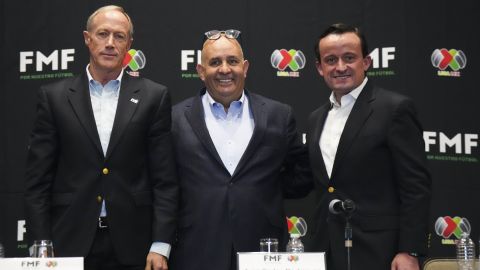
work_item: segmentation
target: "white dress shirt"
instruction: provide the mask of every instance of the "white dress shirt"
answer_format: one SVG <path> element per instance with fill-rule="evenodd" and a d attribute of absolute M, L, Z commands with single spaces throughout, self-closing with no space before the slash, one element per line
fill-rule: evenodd
<path fill-rule="evenodd" d="M 227 112 L 225 110 L 223 105 L 217 102 L 211 97 L 207 91 L 202 97 L 202 102 L 205 114 L 205 122 L 211 138 L 220 157 L 224 165 L 232 176 L 251 139 L 254 127 L 254 120 L 249 107 L 249 100 L 243 91 L 240 100 L 231 103 Z"/>
<path fill-rule="evenodd" d="M 334 162 L 339 143 L 340 138 L 344 129 L 347 120 L 357 99 L 368 80 L 369 79 L 365 77 L 364 81 L 356 88 L 347 94 L 341 97 L 341 101 L 340 103 L 336 100 L 333 91 L 330 96 L 331 108 L 328 114 L 320 137 L 319 144 L 322 155 L 329 178 L 331 177 Z"/>

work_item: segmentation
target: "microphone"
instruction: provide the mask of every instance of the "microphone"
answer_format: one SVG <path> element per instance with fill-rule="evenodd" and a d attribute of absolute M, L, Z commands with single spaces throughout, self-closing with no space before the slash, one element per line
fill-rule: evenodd
<path fill-rule="evenodd" d="M 336 215 L 341 214 L 349 215 L 354 212 L 356 208 L 355 204 L 352 200 L 348 199 L 342 201 L 338 199 L 334 199 L 330 202 L 329 207 L 329 212 Z"/>

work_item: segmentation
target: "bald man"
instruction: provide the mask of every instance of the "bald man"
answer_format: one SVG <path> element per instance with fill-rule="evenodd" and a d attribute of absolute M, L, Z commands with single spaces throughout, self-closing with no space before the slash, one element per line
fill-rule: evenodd
<path fill-rule="evenodd" d="M 178 170 L 181 199 L 177 242 L 173 247 L 170 265 L 173 270 L 213 269 L 220 270 L 236 269 L 236 252 L 250 252 L 259 250 L 259 238 L 279 238 L 280 249 L 285 249 L 287 232 L 283 203 L 284 194 L 304 196 L 310 189 L 310 178 L 306 151 L 297 132 L 292 110 L 289 106 L 253 93 L 244 88 L 249 62 L 244 59 L 242 48 L 237 39 L 241 33 L 237 30 L 213 31 L 205 33 L 206 40 L 203 46 L 201 64 L 197 64 L 197 71 L 205 86 L 198 94 L 174 106 L 172 114 L 172 132 Z"/>

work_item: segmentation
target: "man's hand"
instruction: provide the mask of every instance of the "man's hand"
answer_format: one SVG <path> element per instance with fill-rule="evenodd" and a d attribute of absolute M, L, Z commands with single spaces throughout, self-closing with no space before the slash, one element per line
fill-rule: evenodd
<path fill-rule="evenodd" d="M 408 254 L 409 253 L 403 252 L 402 253 L 398 253 L 394 258 L 391 265 L 391 270 L 419 270 L 419 263 L 417 258 Z"/>
<path fill-rule="evenodd" d="M 147 257 L 145 270 L 168 270 L 167 260 L 164 256 L 154 252 L 149 252 L 148 256 Z"/>

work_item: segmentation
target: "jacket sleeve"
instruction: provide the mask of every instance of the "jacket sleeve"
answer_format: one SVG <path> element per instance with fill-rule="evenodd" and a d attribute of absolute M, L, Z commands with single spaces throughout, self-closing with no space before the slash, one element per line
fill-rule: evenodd
<path fill-rule="evenodd" d="M 25 180 L 25 200 L 26 220 L 29 242 L 40 239 L 51 239 L 50 212 L 51 199 L 50 192 L 55 174 L 58 156 L 58 136 L 47 94 L 45 89 L 41 88 L 39 92 L 39 101 L 37 107 L 37 114 L 31 134 L 28 149 Z"/>
<path fill-rule="evenodd" d="M 170 97 L 167 91 L 163 91 L 161 100 L 148 134 L 148 155 L 149 175 L 153 184 L 153 223 L 152 228 L 153 242 L 162 242 L 172 244 L 174 240 L 176 225 L 178 205 L 178 189 L 174 155 L 171 134 L 171 104 Z"/>
<path fill-rule="evenodd" d="M 399 252 L 415 252 L 421 254 L 425 254 L 427 246 L 426 244 L 428 229 L 428 217 L 430 205 L 430 197 L 431 177 L 427 168 L 424 144 L 422 133 L 422 128 L 417 118 L 415 109 L 413 103 L 410 99 L 404 99 L 397 108 L 394 114 L 393 119 L 388 131 L 388 142 L 391 153 L 394 166 L 394 172 L 398 185 L 400 201 L 400 219 Z"/>

